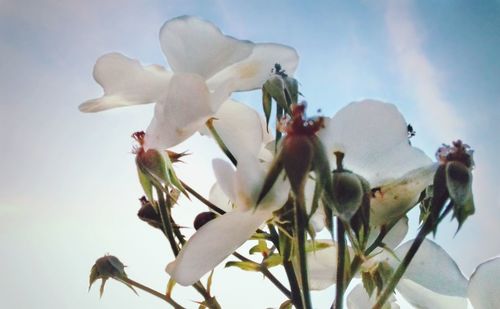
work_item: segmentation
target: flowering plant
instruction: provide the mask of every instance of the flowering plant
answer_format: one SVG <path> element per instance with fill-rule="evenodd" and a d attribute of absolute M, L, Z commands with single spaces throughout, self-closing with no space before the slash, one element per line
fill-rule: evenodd
<path fill-rule="evenodd" d="M 495 281 L 500 272 L 500 259 L 494 259 L 481 265 L 469 280 L 464 277 L 453 260 L 443 249 L 426 237 L 436 232 L 441 221 L 448 215 L 457 220 L 459 229 L 475 209 L 471 190 L 473 161 L 471 148 L 460 141 L 438 148 L 437 163 L 409 142 L 414 133 L 394 105 L 374 100 L 355 101 L 341 109 L 331 118 L 306 116 L 306 104 L 300 101 L 299 83 L 292 76 L 298 65 L 298 55 L 293 48 L 279 44 L 244 41 L 225 35 L 214 25 L 198 18 L 185 16 L 166 21 L 160 32 L 160 42 L 172 71 L 158 65 L 144 67 L 137 61 L 117 53 L 106 54 L 97 60 L 93 76 L 104 89 L 103 97 L 84 102 L 79 109 L 84 112 L 96 112 L 117 107 L 155 102 L 154 116 L 146 131 L 132 134 L 138 144 L 135 151 L 139 180 L 144 191 L 138 217 L 165 235 L 174 257 L 165 268 L 170 278 L 166 294 L 129 279 L 122 263 L 115 256 L 106 256 L 97 260 L 91 271 L 90 285 L 102 278 L 101 295 L 106 280 L 112 278 L 161 298 L 175 308 L 184 308 L 183 302 L 173 299 L 172 292 L 175 284 L 193 287 L 203 298 L 199 303 L 201 307 L 221 308 L 217 298 L 210 293 L 213 269 L 231 255 L 237 259 L 224 265 L 263 274 L 287 298 L 280 308 L 313 308 L 310 292 L 335 285 L 332 308 L 399 308 L 393 294 L 396 289 L 409 303 L 419 308 L 466 308 L 468 299 L 476 308 L 493 308 L 500 305 Z M 168 149 L 187 139 L 197 131 L 211 137 L 224 152 L 228 161 L 219 158 L 212 161 L 216 182 L 205 197 L 176 175 L 175 165 L 182 160 L 190 163 L 186 153 L 176 153 Z M 171 212 L 182 196 L 199 199 L 207 208 L 194 218 L 195 233 L 188 238 Z M 249 107 L 230 98 L 233 92 L 262 89 L 263 115 Z M 400 245 L 408 231 L 407 211 L 418 205 L 420 209 L 420 226 L 416 238 Z M 236 250 L 248 242 L 255 244 L 248 253 L 260 255 L 260 259 L 247 257 Z M 276 267 L 283 267 L 287 278 L 281 278 L 271 270 Z M 344 297 L 352 280 L 361 282 Z M 331 239 L 317 239 L 323 229 L 329 233 Z M 199 279 L 210 273 L 208 282 L 205 286 Z"/>

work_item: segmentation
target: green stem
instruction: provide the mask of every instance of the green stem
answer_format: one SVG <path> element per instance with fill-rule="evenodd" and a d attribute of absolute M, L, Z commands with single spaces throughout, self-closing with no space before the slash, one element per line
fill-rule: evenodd
<path fill-rule="evenodd" d="M 415 255 L 423 242 L 426 236 L 432 229 L 433 224 L 432 224 L 431 220 L 427 220 L 417 235 L 411 246 L 409 250 L 406 254 L 403 260 L 391 277 L 390 281 L 388 283 L 383 290 L 377 299 L 376 303 L 373 307 L 373 309 L 381 309 L 394 290 Z"/>
<path fill-rule="evenodd" d="M 337 261 L 337 269 L 336 288 L 335 309 L 343 309 L 343 297 L 345 289 L 344 285 L 345 261 L 346 244 L 344 223 L 337 217 L 337 236 L 338 248 L 337 252 L 338 256 Z"/>
<path fill-rule="evenodd" d="M 163 230 L 170 244 L 174 256 L 177 256 L 179 252 L 179 248 L 174 236 L 172 224 L 170 220 L 169 210 L 167 208 L 169 207 L 166 202 L 164 197 L 163 192 L 160 188 L 156 187 L 157 195 L 158 195 L 159 211 L 162 223 Z M 169 198 L 167 194 L 167 199 Z"/>
<path fill-rule="evenodd" d="M 225 213 L 227 213 L 205 198 L 195 190 L 184 182 L 182 180 L 181 182 L 182 186 L 186 189 L 186 191 L 193 195 L 194 196 L 201 202 L 207 206 L 209 208 L 217 213 L 221 215 Z"/>
<path fill-rule="evenodd" d="M 214 118 L 210 118 L 206 123 L 206 125 L 216 142 L 221 149 L 223 151 L 233 164 L 235 166 L 237 166 L 237 161 L 236 159 L 227 147 L 218 133 L 213 124 L 213 122 Z"/>
<path fill-rule="evenodd" d="M 169 297 L 155 290 L 144 285 L 129 278 L 120 278 L 119 280 L 124 282 L 125 283 L 135 287 L 144 291 L 163 300 L 171 305 L 173 308 L 178 309 L 184 309 L 186 308 L 182 306 Z"/>
<path fill-rule="evenodd" d="M 304 191 L 303 188 L 298 193 L 296 197 L 295 214 L 295 229 L 299 261 L 299 266 L 301 278 L 302 294 L 302 299 L 305 309 L 311 309 L 312 307 L 310 295 L 307 267 L 306 239 L 307 214 L 305 211 Z"/>

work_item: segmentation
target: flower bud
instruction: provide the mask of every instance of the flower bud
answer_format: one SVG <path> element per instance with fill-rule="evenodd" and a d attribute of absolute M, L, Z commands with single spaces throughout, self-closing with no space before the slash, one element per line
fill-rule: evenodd
<path fill-rule="evenodd" d="M 363 186 L 359 177 L 353 173 L 344 171 L 342 172 L 334 172 L 332 180 L 332 200 L 335 214 L 339 216 L 345 222 L 349 221 L 357 211 L 362 204 L 364 193 Z"/>
<path fill-rule="evenodd" d="M 119 259 L 114 256 L 109 255 L 105 255 L 97 260 L 91 269 L 89 280 L 89 291 L 95 280 L 102 279 L 100 290 L 101 298 L 104 291 L 105 282 L 110 278 L 116 279 L 123 282 L 124 279 L 127 279 L 127 276 L 124 270 L 125 266 Z M 135 292 L 132 286 L 126 283 L 125 284 Z"/>
<path fill-rule="evenodd" d="M 143 221 L 156 228 L 162 229 L 161 228 L 162 224 L 160 215 L 159 214 L 152 204 L 151 204 L 144 196 L 140 198 L 141 206 L 137 214 L 138 217 Z"/>
<path fill-rule="evenodd" d="M 217 216 L 215 213 L 211 212 L 203 212 L 199 214 L 195 217 L 195 219 L 193 225 L 196 230 L 200 229 L 201 227 L 210 221 L 216 218 Z"/>

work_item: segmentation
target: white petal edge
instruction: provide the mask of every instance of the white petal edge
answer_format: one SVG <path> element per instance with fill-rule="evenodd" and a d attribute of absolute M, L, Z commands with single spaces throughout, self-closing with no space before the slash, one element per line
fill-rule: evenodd
<path fill-rule="evenodd" d="M 248 57 L 251 53 L 254 45 L 252 42 L 239 40 L 229 36 L 224 35 L 216 26 L 209 22 L 196 17 L 188 16 L 182 16 L 167 21 L 160 30 L 160 42 L 169 64 L 174 72 L 186 72 L 197 73 L 206 79 L 227 67 Z"/>
<path fill-rule="evenodd" d="M 141 104 L 151 103 L 155 102 L 166 93 L 172 74 L 171 72 L 158 65 L 154 65 L 143 67 L 138 60 L 129 58 L 119 53 L 110 53 L 102 56 L 98 59 L 94 67 L 93 75 L 95 80 L 100 84 L 104 91 L 104 95 L 100 98 L 89 100 L 81 104 L 78 108 L 83 112 L 97 112 L 113 108 Z"/>
<path fill-rule="evenodd" d="M 422 151 L 409 144 L 407 133 L 407 124 L 395 105 L 374 100 L 364 100 L 349 104 L 336 113 L 330 120 L 326 121 L 325 128 L 319 132 L 319 136 L 333 161 L 333 151 L 341 151 L 345 153 L 344 166 L 365 177 L 372 187 L 380 186 L 389 179 L 397 179 L 409 171 L 427 165 L 433 162 Z"/>
<path fill-rule="evenodd" d="M 375 190 L 370 202 L 371 214 L 370 220 L 372 226 L 379 226 L 396 220 L 402 216 L 410 209 L 415 206 L 422 191 L 433 182 L 434 175 L 438 165 L 437 163 L 432 163 L 408 172 L 397 179 L 381 185 Z"/>
<path fill-rule="evenodd" d="M 190 285 L 197 281 L 205 274 L 214 268 L 252 236 L 259 226 L 273 215 L 268 211 L 243 211 L 235 210 L 235 211 L 227 213 L 209 222 L 203 226 L 193 235 L 182 249 L 174 262 L 168 264 L 166 270 L 176 282 L 184 286 Z"/>
<path fill-rule="evenodd" d="M 415 303 L 421 301 L 420 305 L 425 307 L 427 299 L 419 296 L 426 294 L 420 289 L 411 289 L 411 287 L 417 288 L 420 286 L 431 291 L 436 294 L 446 297 L 461 298 L 465 300 L 468 280 L 464 276 L 455 262 L 448 254 L 445 250 L 431 240 L 425 239 L 402 277 L 417 284 L 418 285 L 403 285 L 399 291 L 407 300 L 411 300 Z M 409 249 L 413 241 L 413 239 L 401 245 L 395 250 L 395 254 L 402 260 L 404 256 Z"/>
<path fill-rule="evenodd" d="M 236 180 L 236 172 L 232 165 L 228 162 L 221 159 L 213 159 L 212 162 L 212 167 L 214 171 L 215 176 L 218 185 L 224 194 L 234 203 L 236 202 L 236 188 L 235 184 Z"/>
<path fill-rule="evenodd" d="M 231 201 L 223 191 L 217 182 L 213 184 L 209 192 L 209 201 L 218 207 L 226 212 L 232 211 L 233 207 Z"/>
<path fill-rule="evenodd" d="M 222 104 L 214 116 L 213 124 L 217 132 L 230 152 L 238 159 L 249 154 L 257 156 L 261 150 L 264 136 L 261 125 L 261 117 L 254 109 L 242 103 L 229 99 Z M 207 135 L 211 135 L 207 128 L 203 127 L 200 131 L 201 134 Z"/>
<path fill-rule="evenodd" d="M 408 232 L 409 227 L 408 222 L 408 217 L 404 216 L 397 222 L 385 236 L 382 241 L 388 248 L 393 249 L 397 247 L 403 240 Z M 372 244 L 380 234 L 380 229 L 381 228 L 377 227 L 372 229 L 369 236 L 368 242 L 368 246 L 372 245 Z"/>
<path fill-rule="evenodd" d="M 174 146 L 187 139 L 202 127 L 205 123 L 215 112 L 214 105 L 219 103 L 213 101 L 214 94 L 209 92 L 204 80 L 200 75 L 183 73 L 185 74 L 175 74 L 171 80 L 166 95 L 159 100 L 155 106 L 154 116 L 146 132 L 145 145 L 146 149 L 153 148 L 161 150 Z"/>
<path fill-rule="evenodd" d="M 337 267 L 337 244 L 329 240 L 316 240 L 316 244 L 324 243 L 330 245 L 330 247 L 313 251 L 307 253 L 307 262 L 309 285 L 311 290 L 322 290 L 327 288 L 336 283 Z"/>
<path fill-rule="evenodd" d="M 480 264 L 475 270 L 470 279 L 468 287 L 467 294 L 471 303 L 475 309 L 493 309 L 500 308 L 500 257 L 497 257 Z"/>
<path fill-rule="evenodd" d="M 249 90 L 260 89 L 265 82 L 271 75 L 271 73 L 276 63 L 280 64 L 287 74 L 293 75 L 298 65 L 299 57 L 295 49 L 284 45 L 272 43 L 261 43 L 255 45 L 250 56 L 242 61 L 228 67 L 207 80 L 210 90 L 218 85 L 231 81 L 230 87 L 231 91 L 245 91 Z"/>
<path fill-rule="evenodd" d="M 456 296 L 448 296 L 434 292 L 413 281 L 404 278 L 398 283 L 397 290 L 405 299 L 409 303 L 417 308 L 428 309 L 433 309 L 437 308 L 442 309 L 467 309 L 467 298 Z"/>
<path fill-rule="evenodd" d="M 347 296 L 346 304 L 348 309 L 367 309 L 372 307 L 376 302 L 376 292 L 370 297 L 364 288 L 362 284 L 357 284 L 354 288 Z M 383 309 L 400 309 L 399 305 L 395 303 L 396 299 L 392 294 L 388 300 L 388 302 L 384 305 Z"/>

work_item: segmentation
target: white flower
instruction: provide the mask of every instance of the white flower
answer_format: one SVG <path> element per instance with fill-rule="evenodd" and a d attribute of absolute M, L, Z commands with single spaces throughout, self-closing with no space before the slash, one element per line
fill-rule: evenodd
<path fill-rule="evenodd" d="M 158 65 L 142 67 L 139 62 L 117 53 L 110 53 L 99 58 L 94 68 L 94 79 L 104 88 L 104 95 L 100 98 L 87 101 L 80 105 L 80 110 L 84 112 L 96 112 L 117 107 L 156 102 L 155 114 L 146 132 L 145 147 L 163 149 L 171 147 L 186 139 L 202 127 L 206 121 L 215 114 L 233 91 L 242 91 L 260 88 L 268 77 L 275 63 L 279 63 L 290 75 L 295 71 L 298 61 L 298 56 L 295 50 L 286 46 L 270 43 L 255 44 L 249 41 L 243 41 L 222 34 L 220 30 L 212 24 L 195 17 L 184 16 L 167 21 L 160 30 L 160 42 L 173 73 Z"/>
<path fill-rule="evenodd" d="M 481 264 L 476 268 L 470 279 L 468 287 L 467 294 L 471 303 L 475 309 L 491 309 L 500 308 L 500 257 L 496 257 Z"/>
<path fill-rule="evenodd" d="M 420 194 L 431 182 L 437 165 L 432 163 L 431 159 L 420 150 L 410 145 L 408 140 L 407 123 L 394 105 L 372 100 L 366 100 L 358 102 L 354 102 L 341 109 L 337 114 L 326 122 L 324 129 L 319 132 L 319 137 L 327 150 L 333 163 L 333 152 L 338 151 L 345 152 L 344 167 L 366 178 L 374 191 L 374 196 L 371 200 L 371 225 L 376 226 L 390 222 L 399 218 L 410 208 L 415 205 Z"/>
<path fill-rule="evenodd" d="M 467 280 L 451 257 L 441 247 L 429 240 L 425 240 L 416 254 L 396 288 L 399 293 L 411 304 L 417 308 L 438 308 L 442 309 L 467 308 Z M 334 243 L 332 247 L 309 253 L 308 258 L 311 286 L 317 289 L 324 289 L 336 283 L 337 248 Z M 492 291 L 498 292 L 498 288 L 492 282 L 498 278 L 490 274 L 487 279 L 480 279 L 479 288 L 469 286 L 469 294 L 480 296 L 488 295 L 488 297 L 477 298 L 498 304 L 498 298 Z M 369 297 L 360 283 L 347 297 L 348 308 L 369 308 L 375 304 L 376 296 Z M 394 259 L 387 251 L 377 254 L 364 263 L 374 263 L 386 261 L 395 269 L 403 258 L 411 245 L 412 240 L 399 246 L 394 251 L 399 260 Z M 400 220 L 384 241 L 390 249 L 402 239 L 408 229 L 407 220 Z M 390 308 L 398 308 L 393 299 L 389 299 Z M 496 269 L 496 274 L 500 273 L 500 264 L 491 267 Z M 485 286 L 491 286 L 491 289 L 482 294 Z M 479 308 L 497 308 L 488 306 Z"/>
<path fill-rule="evenodd" d="M 176 282 L 182 285 L 191 285 L 220 263 L 251 237 L 256 230 L 267 220 L 272 217 L 272 212 L 282 207 L 288 196 L 289 188 L 287 183 L 283 181 L 277 181 L 271 190 L 261 202 L 256 210 L 254 209 L 265 178 L 265 172 L 263 167 L 256 157 L 250 156 L 246 158 L 240 157 L 236 172 L 228 162 L 218 159 L 213 160 L 213 166 L 218 184 L 223 192 L 235 205 L 234 209 L 202 226 L 189 240 L 182 249 L 176 259 L 167 266 L 166 270 Z"/>

